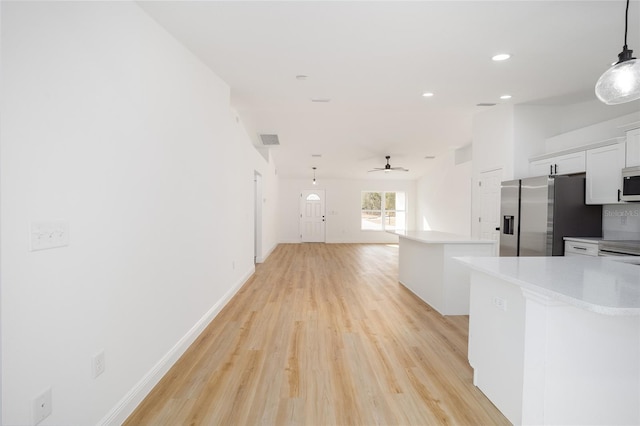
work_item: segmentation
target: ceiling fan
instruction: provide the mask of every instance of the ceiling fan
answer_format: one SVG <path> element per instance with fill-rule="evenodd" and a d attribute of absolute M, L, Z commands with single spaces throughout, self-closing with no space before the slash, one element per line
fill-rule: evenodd
<path fill-rule="evenodd" d="M 383 171 L 387 172 L 392 171 L 399 171 L 408 172 L 409 170 L 402 167 L 393 167 L 389 164 L 390 156 L 385 156 L 387 163 L 384 167 L 380 168 L 375 168 L 371 170 L 368 171 L 370 172 Z"/>

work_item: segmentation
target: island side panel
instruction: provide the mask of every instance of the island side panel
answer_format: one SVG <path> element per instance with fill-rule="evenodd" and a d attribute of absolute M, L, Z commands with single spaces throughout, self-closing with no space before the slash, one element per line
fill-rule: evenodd
<path fill-rule="evenodd" d="M 470 364 L 474 370 L 474 383 L 513 424 L 521 424 L 522 414 L 525 300 L 520 289 L 516 286 L 474 269 L 471 273 L 469 335 L 468 355 Z"/>
<path fill-rule="evenodd" d="M 474 383 L 513 424 L 640 424 L 640 315 L 610 315 L 591 311 L 573 306 L 529 288 L 525 288 L 491 274 L 473 270 L 471 274 L 469 340 L 469 361 L 474 370 Z M 588 280 L 583 289 L 587 292 L 597 291 Z M 616 285 L 602 280 L 598 280 L 599 285 Z"/>
<path fill-rule="evenodd" d="M 596 313 L 570 306 L 547 307 L 544 321 L 547 325 L 544 420 L 544 424 L 615 424 L 640 425 L 640 316 L 613 316 Z"/>
<path fill-rule="evenodd" d="M 399 281 L 406 287 L 437 311 L 442 314 L 444 306 L 443 300 L 442 281 L 443 257 L 443 245 L 438 243 L 424 243 L 401 237 L 399 240 Z"/>
<path fill-rule="evenodd" d="M 444 315 L 469 315 L 470 285 L 470 272 L 469 268 L 463 267 L 453 257 L 485 257 L 494 255 L 494 244 L 490 243 L 478 243 L 466 244 L 456 243 L 454 244 L 444 244 L 443 285 L 443 291 L 444 305 L 443 309 Z"/>

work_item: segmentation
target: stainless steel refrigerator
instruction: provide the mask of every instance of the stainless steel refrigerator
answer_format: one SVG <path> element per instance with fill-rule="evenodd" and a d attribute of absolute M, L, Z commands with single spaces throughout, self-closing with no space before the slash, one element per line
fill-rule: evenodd
<path fill-rule="evenodd" d="M 501 190 L 501 211 L 500 256 L 561 256 L 564 252 L 564 236 L 578 237 L 583 236 L 598 237 L 602 235 L 602 205 L 585 205 L 585 176 L 542 176 L 503 182 Z"/>

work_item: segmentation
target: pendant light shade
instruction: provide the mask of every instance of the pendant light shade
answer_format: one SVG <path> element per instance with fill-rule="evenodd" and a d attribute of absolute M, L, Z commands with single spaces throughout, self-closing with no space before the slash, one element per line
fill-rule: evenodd
<path fill-rule="evenodd" d="M 623 62 L 618 62 L 604 73 L 596 83 L 595 90 L 597 97 L 606 104 L 611 105 L 619 104 L 640 99 L 640 61 L 634 58 Z"/>
<path fill-rule="evenodd" d="M 312 184 L 315 185 L 317 184 L 315 172 L 316 172 L 316 167 L 312 167 L 313 171 L 313 179 Z"/>
<path fill-rule="evenodd" d="M 629 0 L 627 0 L 625 19 L 625 37 L 623 50 L 618 56 L 619 61 L 606 71 L 599 79 L 596 84 L 595 89 L 596 96 L 604 103 L 608 105 L 614 105 L 628 102 L 640 99 L 640 62 L 632 56 L 633 51 L 626 46 Z"/>

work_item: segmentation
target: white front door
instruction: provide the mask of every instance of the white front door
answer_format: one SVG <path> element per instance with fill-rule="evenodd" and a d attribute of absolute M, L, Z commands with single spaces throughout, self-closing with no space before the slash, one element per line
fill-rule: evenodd
<path fill-rule="evenodd" d="M 325 208 L 324 201 L 325 195 L 324 190 L 302 190 L 300 198 L 300 233 L 302 242 L 325 242 Z"/>
<path fill-rule="evenodd" d="M 500 228 L 500 197 L 502 174 L 502 169 L 491 170 L 480 174 L 480 203 L 481 207 L 480 214 L 480 239 L 499 241 L 500 231 L 495 228 Z M 498 244 L 496 244 L 496 253 L 497 255 Z"/>

